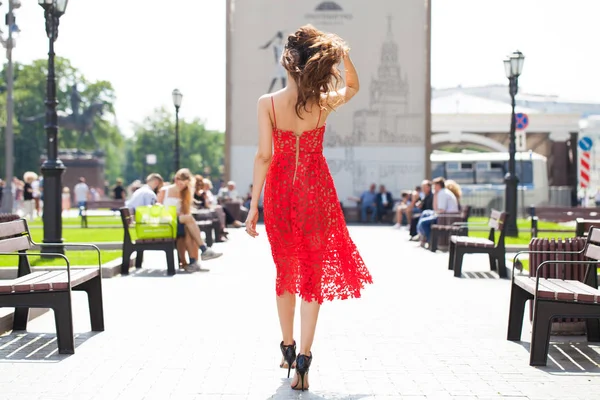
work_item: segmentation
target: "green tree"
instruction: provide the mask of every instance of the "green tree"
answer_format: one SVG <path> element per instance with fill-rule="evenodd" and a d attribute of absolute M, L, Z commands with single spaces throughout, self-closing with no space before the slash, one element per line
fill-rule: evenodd
<path fill-rule="evenodd" d="M 27 170 L 39 171 L 42 156 L 46 151 L 46 135 L 44 130 L 47 66 L 47 60 L 36 60 L 29 64 L 14 64 L 14 83 L 15 119 L 14 123 L 15 143 L 15 175 L 20 176 Z M 71 113 L 69 97 L 71 85 L 77 84 L 82 100 L 80 107 L 80 113 L 94 102 L 102 101 L 106 104 L 104 117 L 96 116 L 93 132 L 99 144 L 100 149 L 106 153 L 107 174 L 110 179 L 118 176 L 123 167 L 122 162 L 123 158 L 120 152 L 124 144 L 124 140 L 117 126 L 106 117 L 114 112 L 113 104 L 115 97 L 114 91 L 110 82 L 104 81 L 91 82 L 66 59 L 57 57 L 55 61 L 55 71 L 57 79 L 57 96 L 59 113 Z M 75 148 L 79 137 L 76 131 L 65 129 L 59 129 L 59 149 Z M 81 150 L 93 150 L 93 141 L 87 135 L 81 142 Z M 5 115 L 6 93 L 0 96 L 0 104 L 2 108 L 3 126 L 5 126 Z M 0 80 L 0 86 L 5 86 L 5 71 L 3 71 Z M 35 118 L 34 122 L 25 122 L 29 118 Z"/>
<path fill-rule="evenodd" d="M 158 172 L 166 179 L 171 179 L 174 173 L 175 119 L 173 114 L 163 108 L 155 111 L 153 115 L 146 118 L 142 123 L 135 126 L 135 133 L 132 150 L 133 162 L 132 169 L 138 178 L 149 172 Z M 206 130 L 203 122 L 197 119 L 188 122 L 180 119 L 179 127 L 180 149 L 180 167 L 189 168 L 192 173 L 203 173 L 207 167 L 212 171 L 219 171 L 223 162 L 224 146 L 224 132 Z M 155 154 L 157 158 L 157 164 L 153 166 L 146 166 L 146 154 Z"/>

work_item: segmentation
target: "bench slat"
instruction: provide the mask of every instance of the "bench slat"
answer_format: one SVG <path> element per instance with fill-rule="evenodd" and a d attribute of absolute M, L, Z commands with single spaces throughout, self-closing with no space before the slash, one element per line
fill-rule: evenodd
<path fill-rule="evenodd" d="M 27 232 L 25 221 L 21 219 L 15 221 L 0 223 L 0 239 L 21 234 Z"/>
<path fill-rule="evenodd" d="M 32 247 L 28 236 L 21 236 L 7 239 L 0 240 L 0 252 L 17 252 L 23 250 L 28 250 Z"/>
<path fill-rule="evenodd" d="M 600 229 L 594 228 L 589 239 L 590 242 L 596 242 L 596 243 L 600 242 Z"/>
<path fill-rule="evenodd" d="M 57 290 L 67 290 L 68 288 L 67 274 L 66 271 L 61 271 L 64 273 L 60 276 L 54 277 L 47 280 L 34 285 L 34 291 Z M 76 286 L 98 275 L 98 269 L 71 269 L 71 287 Z"/>
<path fill-rule="evenodd" d="M 84 269 L 78 269 L 72 270 L 71 275 L 71 283 L 72 287 L 76 286 L 89 280 L 99 275 L 99 270 L 96 268 L 86 268 Z"/>
<path fill-rule="evenodd" d="M 42 292 L 60 290 L 67 290 L 68 286 L 67 270 L 60 270 L 58 271 L 37 271 L 17 279 L 6 281 L 4 284 L 0 283 L 0 294 L 13 293 Z M 98 269 L 94 268 L 87 268 L 83 269 L 75 269 L 71 270 L 71 287 L 81 284 L 99 275 Z"/>
<path fill-rule="evenodd" d="M 39 271 L 43 273 L 25 281 L 17 283 L 13 283 L 13 291 L 21 293 L 24 292 L 29 292 L 37 289 L 39 291 L 46 291 L 51 289 L 51 285 L 42 283 L 57 277 L 61 278 L 60 277 L 64 274 L 66 280 L 66 275 L 64 271 Z M 28 274 L 24 278 L 32 275 L 34 274 Z"/>
<path fill-rule="evenodd" d="M 0 280 L 0 294 L 5 293 L 12 293 L 13 289 L 13 285 L 28 281 L 38 276 L 46 273 L 48 271 L 37 271 L 19 278 L 14 279 L 10 280 Z"/>
<path fill-rule="evenodd" d="M 535 295 L 535 289 L 536 281 L 534 277 L 517 276 L 515 279 L 515 283 L 520 287 L 530 293 Z M 544 284 L 544 279 L 540 279 L 540 283 L 538 293 L 538 295 L 540 298 L 556 300 L 555 293 L 553 290 L 547 288 Z"/>
<path fill-rule="evenodd" d="M 596 303 L 600 302 L 600 291 L 589 286 L 582 282 L 574 280 L 548 279 L 540 278 L 538 293 L 539 298 L 562 301 L 573 301 L 592 303 Z M 515 279 L 515 284 L 532 294 L 535 294 L 535 289 L 536 279 L 533 277 L 517 276 Z"/>
<path fill-rule="evenodd" d="M 600 246 L 599 246 L 589 243 L 585 251 L 585 256 L 592 259 L 596 260 L 600 260 Z M 593 237 L 595 231 L 596 230 L 592 231 L 592 235 Z"/>
<path fill-rule="evenodd" d="M 570 280 L 550 279 L 550 281 L 566 289 L 576 293 L 576 300 L 580 302 L 597 303 L 600 292 L 582 282 L 574 280 Z"/>

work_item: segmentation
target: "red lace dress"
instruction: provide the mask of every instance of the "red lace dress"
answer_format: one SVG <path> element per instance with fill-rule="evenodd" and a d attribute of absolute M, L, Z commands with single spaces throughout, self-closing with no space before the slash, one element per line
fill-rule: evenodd
<path fill-rule="evenodd" d="M 360 297 L 360 292 L 366 283 L 372 283 L 372 278 L 348 232 L 342 210 L 326 160 L 322 153 L 325 125 L 304 132 L 298 137 L 294 132 L 278 129 L 276 120 L 274 104 L 271 97 L 274 121 L 273 135 L 274 153 L 266 179 L 264 198 L 264 222 L 277 270 L 276 293 L 280 295 L 287 291 L 299 295 L 306 301 L 319 301 Z"/>

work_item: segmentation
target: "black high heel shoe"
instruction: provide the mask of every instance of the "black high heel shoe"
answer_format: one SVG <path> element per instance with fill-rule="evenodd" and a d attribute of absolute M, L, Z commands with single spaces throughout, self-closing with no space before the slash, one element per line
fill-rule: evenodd
<path fill-rule="evenodd" d="M 289 379 L 291 369 L 294 362 L 296 358 L 296 341 L 291 345 L 284 345 L 283 340 L 280 344 L 280 347 L 284 360 L 279 366 L 283 369 L 286 362 L 288 365 L 288 377 Z"/>
<path fill-rule="evenodd" d="M 298 390 L 308 390 L 308 385 L 305 386 L 305 377 L 308 373 L 312 360 L 312 353 L 308 356 L 301 354 L 297 356 L 296 363 L 296 371 L 299 376 L 298 382 L 291 389 Z"/>

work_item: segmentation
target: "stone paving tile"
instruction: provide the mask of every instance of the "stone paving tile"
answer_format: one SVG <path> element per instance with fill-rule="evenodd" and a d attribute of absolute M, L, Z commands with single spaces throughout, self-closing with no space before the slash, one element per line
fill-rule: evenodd
<path fill-rule="evenodd" d="M 597 399 L 600 392 L 600 346 L 587 344 L 584 338 L 574 338 L 571 344 L 561 337 L 552 345 L 547 368 L 533 368 L 528 366 L 530 323 L 526 318 L 521 343 L 505 341 L 510 282 L 486 273 L 489 264 L 484 256 L 465 257 L 466 279 L 455 279 L 447 268 L 447 254 L 429 252 L 406 240 L 407 234 L 384 227 L 350 227 L 350 231 L 374 276 L 375 284 L 367 288 L 362 299 L 328 303 L 321 310 L 314 348 L 314 363 L 310 373 L 311 391 L 302 393 L 291 391 L 285 371 L 278 368 L 280 336 L 274 298 L 274 269 L 263 227 L 259 227 L 262 235 L 253 241 L 240 230 L 232 230 L 230 242 L 215 246 L 226 253 L 222 258 L 204 264 L 211 272 L 166 277 L 164 255 L 149 253 L 143 269 L 129 276 L 104 280 L 106 332 L 90 333 L 86 298 L 82 293 L 73 293 L 77 352 L 73 356 L 58 355 L 51 312 L 31 322 L 28 331 L 0 336 L 0 399 L 127 399 L 230 399 L 334 399 L 343 400 L 374 399 L 512 399 Z"/>

